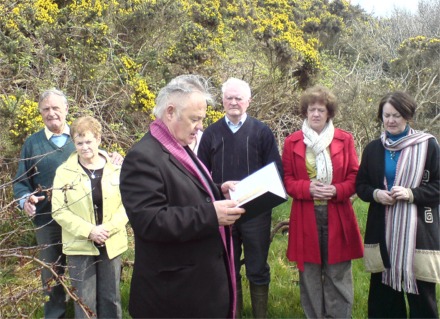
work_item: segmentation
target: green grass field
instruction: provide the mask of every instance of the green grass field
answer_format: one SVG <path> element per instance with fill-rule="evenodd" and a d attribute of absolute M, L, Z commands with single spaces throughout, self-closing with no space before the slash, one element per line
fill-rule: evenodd
<path fill-rule="evenodd" d="M 287 244 L 287 235 L 279 231 L 274 237 L 271 247 L 269 258 L 269 262 L 271 267 L 271 277 L 270 296 L 268 314 L 268 318 L 305 318 L 299 299 L 298 271 L 294 263 L 289 262 L 285 256 Z M 355 298 L 353 312 L 353 318 L 366 318 L 367 308 L 366 304 L 368 293 L 369 275 L 363 271 L 363 264 L 361 259 L 353 261 L 353 272 L 355 292 Z M 289 219 L 291 201 L 279 206 L 274 210 L 273 217 L 273 223 L 275 226 L 278 222 Z M 359 200 L 355 200 L 354 204 L 358 217 L 358 221 L 361 228 L 365 225 L 368 206 Z M 245 302 L 244 318 L 252 318 L 252 314 L 249 294 L 246 295 Z"/>
<path fill-rule="evenodd" d="M 300 304 L 298 278 L 298 272 L 294 263 L 288 261 L 285 255 L 288 236 L 286 232 L 278 231 L 274 236 L 269 255 L 269 263 L 271 267 L 271 281 L 269 297 L 269 301 L 268 318 L 303 318 L 305 317 Z M 353 268 L 354 290 L 355 294 L 352 318 L 367 318 L 367 304 L 369 285 L 369 274 L 364 271 L 363 263 L 362 259 L 353 260 Z M 130 284 L 132 267 L 128 265 L 123 268 L 121 284 L 121 290 L 123 314 L 123 318 L 130 318 L 128 311 L 129 288 Z M 368 205 L 357 198 L 353 204 L 358 220 L 359 226 L 363 236 L 366 220 Z M 274 210 L 273 217 L 273 226 L 277 225 L 280 221 L 285 221 L 289 219 L 291 201 L 279 206 Z M 244 301 L 243 318 L 252 318 L 252 313 L 250 301 L 248 280 L 244 279 L 243 283 Z M 123 256 L 124 261 L 132 261 L 134 257 L 133 250 L 133 239 L 130 235 L 130 248 Z M 34 318 L 39 318 L 43 317 L 42 307 L 32 314 Z M 73 317 L 73 308 L 70 303 L 69 308 L 68 317 Z M 437 285 L 437 295 L 440 296 L 440 285 Z"/>
<path fill-rule="evenodd" d="M 298 271 L 294 263 L 289 262 L 285 256 L 287 244 L 288 235 L 279 230 L 274 236 L 269 254 L 269 262 L 271 269 L 271 280 L 269 298 L 268 318 L 305 318 L 299 299 Z M 369 287 L 369 274 L 365 272 L 362 259 L 353 260 L 354 301 L 352 318 L 367 318 L 367 303 Z M 360 229 L 363 237 L 366 221 L 368 204 L 356 199 L 353 204 L 357 217 Z M 289 219 L 291 200 L 275 208 L 273 214 L 273 226 L 277 225 L 278 223 Z M 124 314 L 124 318 L 130 318 L 128 314 L 127 308 L 129 293 L 129 285 L 131 273 L 131 269 L 125 269 L 122 285 L 122 290 Z M 244 301 L 243 318 L 252 318 L 252 312 L 249 291 L 249 286 L 248 282 L 245 278 L 243 282 Z M 132 252 L 127 252 L 127 257 L 132 260 Z M 437 295 L 440 296 L 440 285 L 437 285 Z"/>

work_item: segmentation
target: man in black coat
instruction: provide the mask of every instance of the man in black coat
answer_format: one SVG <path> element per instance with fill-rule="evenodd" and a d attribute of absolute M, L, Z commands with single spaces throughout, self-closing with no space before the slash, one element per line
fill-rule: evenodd
<path fill-rule="evenodd" d="M 188 146 L 196 137 L 198 130 L 202 129 L 202 124 L 210 96 L 206 82 L 203 78 L 193 75 L 183 75 L 174 79 L 158 93 L 154 113 L 157 119 L 150 126 L 150 131 L 128 152 L 121 171 L 120 188 L 123 202 L 135 236 L 135 261 L 130 294 L 129 311 L 131 316 L 137 318 L 229 318 L 234 316 L 235 301 L 232 248 L 229 228 L 245 210 L 236 207 L 237 201 L 219 199 L 228 196 L 229 189 L 233 189 L 234 182 L 228 182 L 219 187 L 213 183 L 208 172 Z"/>

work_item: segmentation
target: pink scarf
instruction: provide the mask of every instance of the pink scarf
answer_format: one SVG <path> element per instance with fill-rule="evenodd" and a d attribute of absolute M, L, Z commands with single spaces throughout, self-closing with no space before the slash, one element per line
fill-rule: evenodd
<path fill-rule="evenodd" d="M 211 200 L 215 202 L 215 199 L 211 189 L 206 180 L 202 175 L 202 172 L 197 167 L 193 160 L 182 145 L 180 145 L 171 133 L 163 121 L 157 119 L 150 124 L 150 131 L 152 135 L 195 177 L 200 181 L 210 196 Z M 232 318 L 235 318 L 236 298 L 236 283 L 233 248 L 232 231 L 229 232 L 229 250 L 228 250 L 226 238 L 226 234 L 224 226 L 220 226 L 219 229 L 223 243 L 227 256 L 233 291 L 233 299 Z M 202 162 L 199 161 L 196 156 L 193 157 L 199 162 L 199 166 L 203 169 L 207 177 L 211 178 L 210 174 Z"/>

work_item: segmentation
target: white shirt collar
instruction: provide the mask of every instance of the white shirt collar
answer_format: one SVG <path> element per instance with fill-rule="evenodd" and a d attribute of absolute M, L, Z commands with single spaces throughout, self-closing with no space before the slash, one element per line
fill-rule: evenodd
<path fill-rule="evenodd" d="M 236 124 L 233 123 L 227 116 L 226 114 L 225 119 L 225 120 L 228 126 L 240 126 L 244 123 L 247 118 L 247 113 L 244 113 L 241 118 L 239 122 Z"/>
<path fill-rule="evenodd" d="M 70 127 L 66 124 L 64 126 L 63 132 L 60 134 L 56 134 L 52 132 L 45 126 L 44 132 L 47 139 L 50 140 L 51 137 L 55 135 L 60 135 L 65 134 L 69 136 L 70 136 Z"/>

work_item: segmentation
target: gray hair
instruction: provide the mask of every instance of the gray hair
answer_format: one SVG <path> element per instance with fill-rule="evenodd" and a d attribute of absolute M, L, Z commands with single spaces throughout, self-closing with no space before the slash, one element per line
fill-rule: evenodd
<path fill-rule="evenodd" d="M 60 96 L 62 99 L 63 103 L 67 108 L 68 104 L 68 103 L 66 95 L 61 91 L 55 88 L 51 88 L 43 92 L 40 96 L 38 104 L 40 109 L 40 107 L 42 102 L 47 98 L 52 95 Z"/>
<path fill-rule="evenodd" d="M 178 76 L 173 79 L 164 87 L 160 90 L 156 98 L 156 104 L 153 110 L 153 113 L 156 118 L 162 118 L 167 108 L 171 102 L 180 100 L 181 97 L 185 97 L 195 92 L 203 94 L 208 104 L 213 105 L 213 98 L 210 92 L 212 88 L 211 88 L 207 79 L 198 75 L 188 74 Z M 174 105 L 178 113 L 181 109 L 182 105 Z"/>
<path fill-rule="evenodd" d="M 251 98 L 251 89 L 248 83 L 243 80 L 236 78 L 230 77 L 227 81 L 223 83 L 221 90 L 222 90 L 222 96 L 224 96 L 224 94 L 227 89 L 228 88 L 232 86 L 241 87 L 245 93 L 246 94 L 247 94 L 246 98 Z"/>

